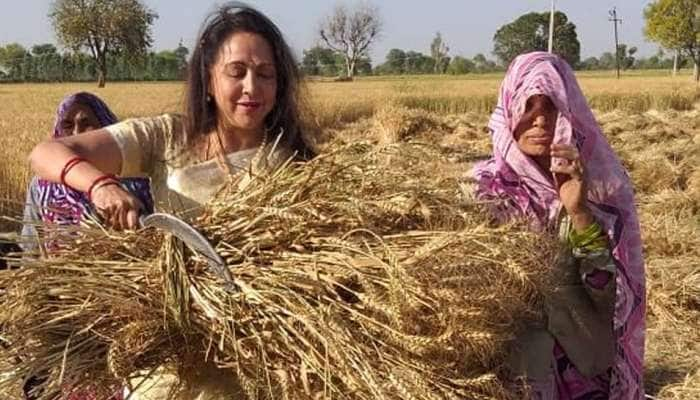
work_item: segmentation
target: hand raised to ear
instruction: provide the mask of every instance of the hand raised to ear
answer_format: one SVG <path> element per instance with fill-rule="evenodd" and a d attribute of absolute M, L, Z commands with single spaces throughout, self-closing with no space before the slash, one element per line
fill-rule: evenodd
<path fill-rule="evenodd" d="M 585 170 L 582 160 L 578 151 L 574 146 L 559 144 L 552 144 L 550 153 L 553 158 L 558 158 L 565 161 L 559 165 L 552 163 L 550 169 L 554 176 L 555 184 L 559 194 L 560 201 L 566 210 L 568 215 L 572 218 L 572 224 L 577 231 L 581 231 L 588 227 L 594 221 L 587 202 L 587 186 Z"/>

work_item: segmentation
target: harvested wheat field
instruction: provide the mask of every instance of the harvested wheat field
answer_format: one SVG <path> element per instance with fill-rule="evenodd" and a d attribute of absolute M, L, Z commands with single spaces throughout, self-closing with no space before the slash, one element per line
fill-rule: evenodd
<path fill-rule="evenodd" d="M 290 167 L 251 182 L 242 192 L 223 192 L 197 223 L 231 267 L 238 290 L 226 293 L 204 263 L 175 241 L 153 232 L 117 234 L 88 228 L 48 260 L 25 263 L 28 268 L 1 273 L 2 305 L 0 317 L 14 346 L 4 350 L 0 390 L 14 394 L 25 372 L 39 366 L 51 366 L 51 395 L 92 381 L 114 386 L 129 376 L 163 364 L 195 367 L 206 357 L 231 372 L 248 398 L 355 398 L 360 399 L 517 398 L 516 389 L 503 384 L 501 367 L 508 342 L 519 325 L 540 317 L 541 298 L 555 278 L 550 271 L 557 250 L 552 242 L 515 226 L 494 227 L 461 189 L 468 189 L 462 178 L 474 161 L 488 156 L 490 144 L 486 128 L 491 87 L 478 102 L 450 95 L 446 86 L 439 99 L 403 82 L 365 82 L 367 98 L 331 101 L 314 109 L 321 157 L 302 167 Z M 606 96 L 612 107 L 598 106 L 598 120 L 635 182 L 645 245 L 648 296 L 646 392 L 655 399 L 697 399 L 700 393 L 700 112 L 692 102 L 696 95 L 670 90 L 664 104 L 607 94 L 596 80 L 581 80 L 594 105 Z M 56 87 L 34 114 L 17 104 L 1 111 L 0 146 L 6 153 L 0 178 L 6 200 L 3 216 L 16 217 L 28 176 L 23 156 L 50 126 L 53 106 L 71 86 Z M 179 92 L 174 85 L 149 85 L 152 97 L 136 107 L 137 85 L 114 85 L 100 93 L 121 117 L 177 110 Z M 310 86 L 318 99 L 342 88 L 320 83 Z M 32 354 L 31 360 L 13 367 L 14 356 Z M 27 94 L 1 92 L 0 97 L 24 98 Z M 41 93 L 46 89 L 26 86 L 26 92 Z M 198 378 L 181 370 L 183 380 Z"/>

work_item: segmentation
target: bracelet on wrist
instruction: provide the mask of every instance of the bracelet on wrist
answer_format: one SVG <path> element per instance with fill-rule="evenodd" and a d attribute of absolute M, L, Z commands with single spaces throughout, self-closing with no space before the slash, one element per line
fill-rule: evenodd
<path fill-rule="evenodd" d="M 604 249 L 607 245 L 607 238 L 600 224 L 594 222 L 581 232 L 577 232 L 575 229 L 571 229 L 568 234 L 568 241 L 572 248 L 591 251 Z"/>
<path fill-rule="evenodd" d="M 105 174 L 95 179 L 91 185 L 86 193 L 89 201 L 92 202 L 92 194 L 94 190 L 98 188 L 106 185 L 115 184 L 119 184 L 117 177 L 113 174 Z"/>
<path fill-rule="evenodd" d="M 68 160 L 64 166 L 61 171 L 60 178 L 60 183 L 63 185 L 75 190 L 75 189 L 66 183 L 66 177 L 70 170 L 78 164 L 82 162 L 86 162 L 87 160 L 81 157 L 75 157 Z"/>

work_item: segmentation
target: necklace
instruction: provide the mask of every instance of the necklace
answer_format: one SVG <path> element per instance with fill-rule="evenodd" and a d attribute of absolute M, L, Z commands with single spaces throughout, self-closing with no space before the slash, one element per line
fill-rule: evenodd
<path fill-rule="evenodd" d="M 233 166 L 228 161 L 224 149 L 223 141 L 220 134 L 220 130 L 216 129 L 215 134 L 215 138 L 209 138 L 208 137 L 203 161 L 207 161 L 213 158 L 215 161 L 219 169 L 232 181 L 238 178 L 245 172 L 252 172 L 252 169 L 260 162 L 263 152 L 267 145 L 267 129 L 264 131 L 262 140 L 251 160 L 250 164 L 250 168 L 234 170 Z M 217 143 L 216 149 L 212 152 L 212 139 L 216 139 Z"/>

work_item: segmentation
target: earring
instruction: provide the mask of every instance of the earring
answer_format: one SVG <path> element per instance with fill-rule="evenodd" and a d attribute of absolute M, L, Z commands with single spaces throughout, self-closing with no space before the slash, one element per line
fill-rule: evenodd
<path fill-rule="evenodd" d="M 206 96 L 206 100 L 209 104 L 212 100 L 212 98 L 210 94 L 208 92 Z"/>

